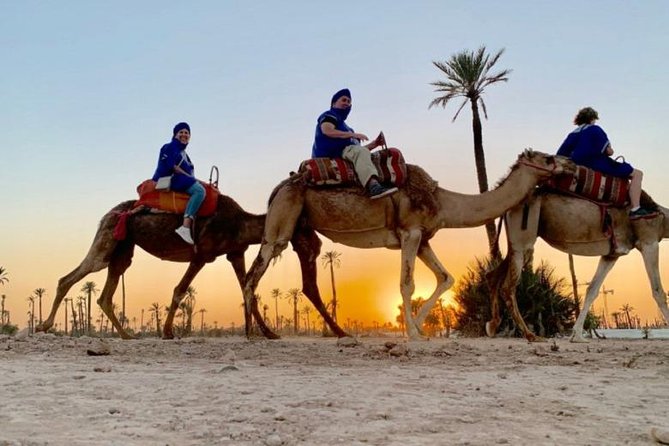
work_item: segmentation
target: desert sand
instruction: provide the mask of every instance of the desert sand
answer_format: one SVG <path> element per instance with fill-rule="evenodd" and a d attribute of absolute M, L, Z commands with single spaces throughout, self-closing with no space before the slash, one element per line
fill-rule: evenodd
<path fill-rule="evenodd" d="M 146 339 L 129 341 L 57 337 L 51 333 L 32 336 L 0 337 L 0 445 L 514 445 L 653 445 L 651 430 L 663 436 L 669 428 L 669 340 L 594 340 L 587 344 L 570 344 L 566 338 L 534 345 L 520 339 L 439 338 L 414 343 L 393 337 L 368 337 L 350 343 L 332 338 L 286 338 L 274 341 L 240 338 L 188 338 L 177 340 Z"/>

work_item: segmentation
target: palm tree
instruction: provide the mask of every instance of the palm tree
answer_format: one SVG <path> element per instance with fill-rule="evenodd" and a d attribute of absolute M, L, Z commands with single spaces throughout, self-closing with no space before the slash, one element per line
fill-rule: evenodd
<path fill-rule="evenodd" d="M 92 281 L 88 281 L 82 286 L 81 292 L 87 293 L 87 314 L 86 312 L 87 319 L 87 323 L 88 333 L 90 336 L 92 332 L 91 327 L 91 305 L 92 295 L 97 293 L 99 291 L 96 287 L 96 283 Z"/>
<path fill-rule="evenodd" d="M 312 308 L 309 304 L 305 304 L 303 307 L 302 311 L 303 313 L 306 317 L 306 325 L 307 335 L 311 334 L 310 333 L 310 313 L 312 312 Z"/>
<path fill-rule="evenodd" d="M 293 315 L 294 333 L 298 334 L 299 324 L 298 303 L 302 294 L 301 290 L 297 288 L 292 288 L 288 290 L 288 291 L 286 296 L 293 301 Z"/>
<path fill-rule="evenodd" d="M 39 322 L 41 325 L 42 321 L 42 298 L 46 292 L 47 291 L 43 288 L 38 288 L 33 291 L 33 292 L 35 296 L 38 300 Z"/>
<path fill-rule="evenodd" d="M 204 313 L 208 311 L 204 308 L 202 308 L 198 311 L 201 315 L 201 334 L 204 335 Z"/>
<path fill-rule="evenodd" d="M 630 314 L 634 309 L 630 304 L 626 303 L 619 309 L 624 313 L 625 313 L 628 324 L 627 328 L 631 329 L 633 327 L 632 320 Z"/>
<path fill-rule="evenodd" d="M 5 324 L 5 303 L 6 295 L 2 294 L 1 297 L 0 322 L 0 326 L 4 326 Z"/>
<path fill-rule="evenodd" d="M 83 296 L 78 296 L 77 299 L 77 307 L 79 316 L 80 326 L 81 331 L 80 332 L 82 335 L 85 331 L 89 331 L 87 328 L 86 322 L 84 316 L 85 312 L 86 298 Z"/>
<path fill-rule="evenodd" d="M 8 274 L 5 268 L 0 266 L 0 285 L 4 285 L 5 283 L 9 282 Z"/>
<path fill-rule="evenodd" d="M 481 193 L 488 191 L 488 182 L 482 138 L 482 129 L 479 111 L 479 103 L 486 119 L 487 119 L 487 110 L 483 98 L 483 94 L 487 86 L 500 82 L 506 82 L 511 71 L 506 69 L 491 75 L 490 71 L 504 52 L 503 48 L 493 55 L 488 54 L 485 46 L 481 46 L 477 51 L 464 50 L 451 56 L 449 60 L 441 62 L 433 61 L 434 65 L 446 76 L 446 80 L 431 82 L 432 86 L 436 87 L 435 91 L 441 95 L 431 101 L 429 108 L 440 105 L 444 108 L 451 99 L 460 97 L 465 98 L 452 119 L 453 123 L 468 101 L 471 105 L 475 160 L 479 189 Z M 494 222 L 488 222 L 486 228 L 492 259 L 500 259 L 501 255 L 499 249 Z"/>
<path fill-rule="evenodd" d="M 280 297 L 281 293 L 280 289 L 278 288 L 274 288 L 271 292 L 271 296 L 274 298 L 275 302 L 275 328 L 278 332 L 280 330 L 279 325 L 278 303 L 278 298 Z"/>
<path fill-rule="evenodd" d="M 30 305 L 30 309 L 29 314 L 30 314 L 29 325 L 29 331 L 30 333 L 34 333 L 34 326 L 35 304 L 35 296 L 31 295 L 26 299 L 29 301 Z"/>
<path fill-rule="evenodd" d="M 156 325 L 156 329 L 158 336 L 160 336 L 161 330 L 161 321 L 160 316 L 161 308 L 159 303 L 157 302 L 153 302 L 149 308 L 149 312 L 152 313 L 152 318 L 155 317 Z"/>
<path fill-rule="evenodd" d="M 331 278 L 332 294 L 332 317 L 336 323 L 337 320 L 337 303 L 335 283 L 334 272 L 334 266 L 339 267 L 341 262 L 339 258 L 342 254 L 334 250 L 325 252 L 321 257 L 324 267 L 329 266 Z"/>
<path fill-rule="evenodd" d="M 183 302 L 184 304 L 182 311 L 185 311 L 186 321 L 184 331 L 189 334 L 192 332 L 192 323 L 193 315 L 195 304 L 195 296 L 197 293 L 196 289 L 192 285 L 187 288 L 185 298 Z"/>

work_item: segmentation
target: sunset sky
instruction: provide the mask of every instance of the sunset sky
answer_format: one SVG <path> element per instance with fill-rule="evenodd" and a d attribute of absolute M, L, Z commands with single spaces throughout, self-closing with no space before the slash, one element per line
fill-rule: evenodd
<path fill-rule="evenodd" d="M 0 19 L 2 105 L 0 115 L 5 131 L 0 188 L 3 192 L 0 225 L 0 263 L 8 272 L 9 282 L 0 288 L 14 323 L 26 326 L 29 296 L 36 287 L 47 289 L 42 314 L 48 314 L 59 278 L 75 268 L 86 254 L 100 218 L 117 203 L 136 197 L 135 186 L 153 174 L 160 146 L 170 140 L 173 124 L 184 119 L 192 125 L 192 139 L 188 149 L 199 177 L 207 180 L 212 164 L 220 168 L 220 189 L 251 213 L 263 213 L 271 189 L 310 154 L 316 117 L 327 108 L 333 92 L 346 86 L 352 90 L 353 108 L 347 122 L 358 131 L 372 136 L 383 130 L 390 146 L 400 147 L 409 163 L 421 165 L 446 189 L 467 193 L 477 193 L 469 109 L 465 109 L 455 123 L 450 122 L 459 104 L 427 110 L 435 94 L 429 83 L 441 78 L 432 61 L 447 59 L 456 52 L 485 45 L 492 52 L 505 47 L 498 69 L 512 68 L 509 82 L 489 87 L 485 97 L 489 119 L 482 123 L 490 184 L 496 184 L 526 146 L 552 153 L 571 129 L 574 113 L 583 106 L 595 107 L 617 153 L 644 172 L 644 187 L 660 204 L 668 205 L 666 167 L 669 161 L 666 139 L 669 96 L 667 85 L 669 3 L 665 1 L 396 1 L 297 1 L 99 2 L 81 1 L 47 2 L 4 2 Z M 324 240 L 323 250 L 341 251 L 341 267 L 336 270 L 341 320 L 393 322 L 399 302 L 399 251 L 355 250 Z M 154 301 L 166 305 L 187 265 L 162 262 L 138 249 L 125 278 L 129 317 L 137 316 Z M 205 268 L 195 280 L 197 308 L 206 307 L 206 322 L 226 325 L 242 323 L 241 294 L 229 263 L 223 258 Z M 658 317 L 638 252 L 621 259 L 605 282 L 611 312 L 629 302 L 644 320 Z M 447 269 L 459 279 L 474 259 L 487 255 L 484 228 L 440 231 L 432 244 Z M 289 248 L 261 281 L 259 292 L 268 303 L 273 287 L 284 291 L 301 285 L 296 255 Z M 568 276 L 567 256 L 539 241 L 534 261 L 548 260 L 559 276 Z M 421 264 L 418 268 L 416 296 L 428 297 L 434 284 L 433 276 Z M 589 281 L 598 259 L 576 258 L 579 281 Z M 328 271 L 319 265 L 319 281 L 324 299 L 331 298 Z M 665 286 L 669 283 L 668 250 L 661 249 L 661 273 Z M 288 317 L 291 305 L 284 298 L 279 310 Z M 88 276 L 102 288 L 105 273 Z M 246 258 L 249 266 L 258 249 L 250 247 Z M 68 296 L 80 295 L 81 281 Z"/>

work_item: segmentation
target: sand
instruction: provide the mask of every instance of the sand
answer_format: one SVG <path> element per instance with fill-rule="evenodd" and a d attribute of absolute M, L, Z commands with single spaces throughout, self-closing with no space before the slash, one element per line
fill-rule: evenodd
<path fill-rule="evenodd" d="M 572 344 L 565 339 L 534 345 L 520 339 L 436 339 L 412 343 L 396 337 L 359 338 L 355 346 L 330 338 L 286 338 L 276 341 L 229 338 L 191 338 L 169 341 L 150 339 L 130 341 L 62 338 L 49 333 L 21 339 L 0 336 L 0 445 L 494 445 L 653 445 L 651 431 L 663 436 L 669 428 L 669 340 L 594 340 L 587 344 Z M 89 356 L 88 350 L 105 353 L 109 355 Z"/>

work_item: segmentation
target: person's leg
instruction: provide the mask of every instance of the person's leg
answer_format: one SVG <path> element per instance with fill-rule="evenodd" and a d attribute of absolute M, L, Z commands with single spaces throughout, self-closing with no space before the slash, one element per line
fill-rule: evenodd
<path fill-rule="evenodd" d="M 352 145 L 345 148 L 342 154 L 343 158 L 352 162 L 360 183 L 367 189 L 372 198 L 379 198 L 383 196 L 391 194 L 397 191 L 396 187 L 388 188 L 381 185 L 378 181 L 378 172 L 371 158 L 371 152 L 365 147 L 356 145 Z"/>
<path fill-rule="evenodd" d="M 200 182 L 195 182 L 186 192 L 191 196 L 187 204 L 184 216 L 184 221 L 183 226 L 190 228 L 195 217 L 201 205 L 204 200 L 206 192 L 204 187 Z"/>
<path fill-rule="evenodd" d="M 634 211 L 640 207 L 640 199 L 642 187 L 643 172 L 637 169 L 634 169 L 631 175 L 630 180 L 631 178 L 629 193 L 631 209 Z"/>
<path fill-rule="evenodd" d="M 184 215 L 182 226 L 176 229 L 175 232 L 186 242 L 190 244 L 195 244 L 191 234 L 191 230 L 194 219 L 205 197 L 206 192 L 204 186 L 198 182 L 195 182 L 190 188 L 185 191 L 190 195 Z"/>

